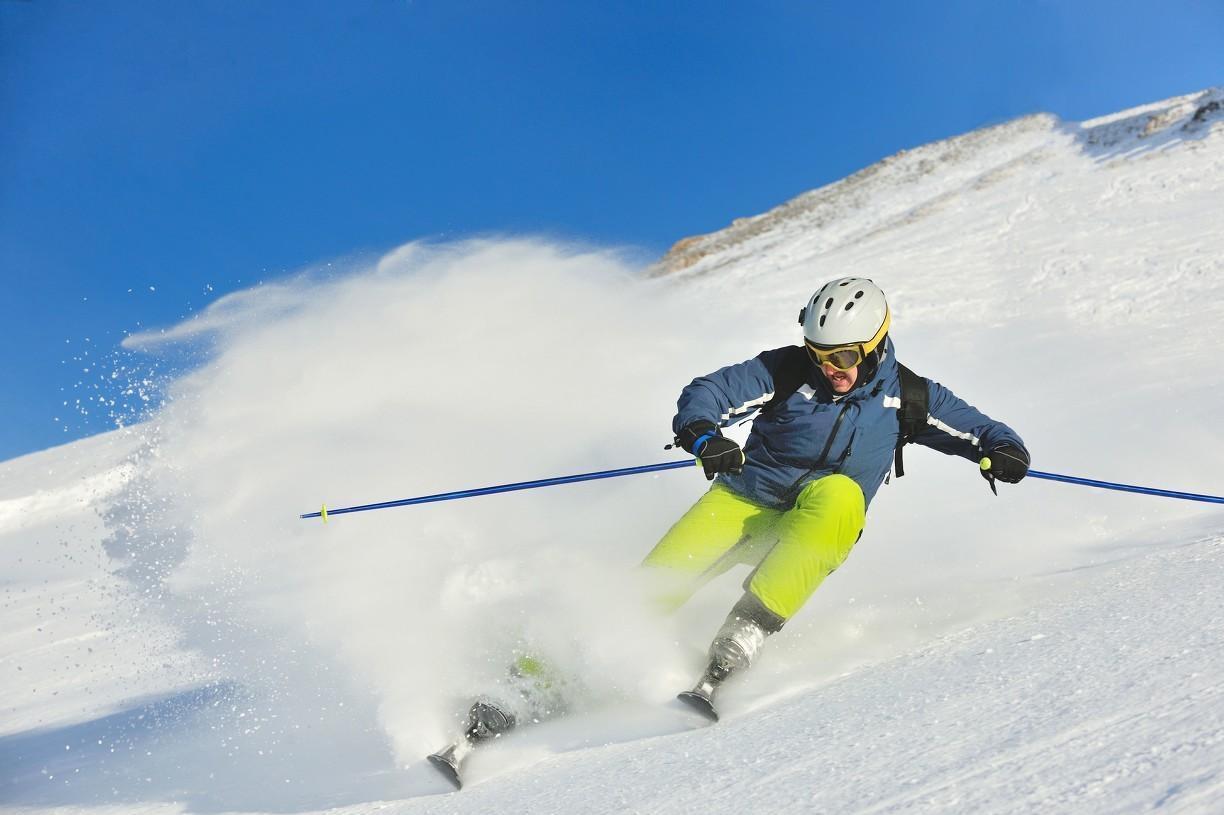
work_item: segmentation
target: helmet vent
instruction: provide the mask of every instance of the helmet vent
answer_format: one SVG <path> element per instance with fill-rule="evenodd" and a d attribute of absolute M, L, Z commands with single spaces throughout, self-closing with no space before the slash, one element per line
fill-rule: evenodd
<path fill-rule="evenodd" d="M 826 315 L 822 315 L 819 320 L 819 326 L 822 327 L 824 326 L 826 318 Z"/>
<path fill-rule="evenodd" d="M 864 292 L 860 290 L 854 296 L 856 300 L 859 299 L 864 296 Z"/>
<path fill-rule="evenodd" d="M 853 307 L 854 303 L 853 301 L 847 303 L 844 310 L 848 311 Z"/>
<path fill-rule="evenodd" d="M 840 287 L 844 287 L 851 284 L 852 283 L 856 281 L 848 279 L 840 283 Z"/>
<path fill-rule="evenodd" d="M 825 307 L 824 307 L 826 310 L 830 309 L 833 303 L 833 297 L 832 299 L 831 297 L 826 300 Z"/>

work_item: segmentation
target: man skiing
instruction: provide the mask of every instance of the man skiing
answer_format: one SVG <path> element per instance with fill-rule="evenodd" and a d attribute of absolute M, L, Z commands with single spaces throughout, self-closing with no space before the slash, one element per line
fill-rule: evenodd
<path fill-rule="evenodd" d="M 755 566 L 744 584 L 745 591 L 710 644 L 707 669 L 695 688 L 680 697 L 714 719 L 713 694 L 728 676 L 751 665 L 764 641 L 796 614 L 825 577 L 843 562 L 863 531 L 866 508 L 896 460 L 900 476 L 900 445 L 910 441 L 973 460 L 994 489 L 994 479 L 1015 484 L 1027 474 L 1030 458 L 1019 436 L 1008 426 L 985 415 L 936 382 L 923 380 L 897 364 L 889 335 L 890 311 L 883 293 L 870 279 L 844 278 L 827 283 L 814 294 L 800 314 L 805 344 L 765 351 L 750 360 L 696 379 L 682 391 L 673 425 L 677 443 L 697 458 L 712 486 L 665 535 L 643 561 L 646 566 L 673 574 L 671 602 L 678 606 L 703 583 L 741 562 Z M 900 419 L 905 380 L 918 383 L 919 421 L 904 438 Z M 720 433 L 720 428 L 758 410 L 744 448 Z"/>
<path fill-rule="evenodd" d="M 781 630 L 822 582 L 845 559 L 863 531 L 867 506 L 895 462 L 901 476 L 901 445 L 914 442 L 975 461 L 993 490 L 995 480 L 1016 484 L 1027 474 L 1030 459 L 1021 439 L 1011 428 L 983 414 L 934 381 L 923 380 L 897 363 L 889 333 L 891 315 L 883 292 L 867 278 L 842 278 L 823 285 L 800 312 L 804 344 L 764 351 L 754 358 L 693 380 L 681 393 L 672 427 L 677 444 L 696 457 L 712 487 L 664 535 L 643 562 L 666 586 L 665 604 L 675 609 L 705 582 L 741 562 L 755 567 L 744 582 L 744 592 L 709 645 L 707 668 L 695 687 L 679 697 L 715 720 L 714 693 L 729 676 L 750 666 L 768 636 Z M 429 758 L 459 786 L 461 761 L 474 745 L 513 729 L 517 717 L 508 708 L 489 699 L 472 705 L 466 737 Z M 720 433 L 722 427 L 757 412 L 744 448 Z M 511 670 L 518 679 L 541 684 L 542 662 L 522 657 Z"/>

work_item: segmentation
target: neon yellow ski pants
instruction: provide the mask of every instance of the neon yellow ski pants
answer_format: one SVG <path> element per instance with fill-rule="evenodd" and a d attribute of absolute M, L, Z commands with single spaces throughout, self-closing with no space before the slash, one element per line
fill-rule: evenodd
<path fill-rule="evenodd" d="M 756 566 L 744 586 L 767 608 L 784 619 L 792 618 L 826 577 L 844 561 L 865 527 L 865 501 L 861 488 L 847 476 L 835 474 L 811 482 L 800 493 L 792 509 L 779 510 L 761 506 L 716 482 L 672 527 L 647 556 L 642 565 L 672 572 L 678 579 L 669 583 L 664 600 L 669 607 L 679 607 L 702 585 L 740 562 Z"/>

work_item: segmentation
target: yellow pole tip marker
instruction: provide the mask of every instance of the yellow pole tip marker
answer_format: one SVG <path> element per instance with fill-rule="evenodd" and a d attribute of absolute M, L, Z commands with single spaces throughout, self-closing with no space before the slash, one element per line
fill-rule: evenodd
<path fill-rule="evenodd" d="M 989 457 L 983 457 L 980 462 L 980 469 L 983 471 L 989 471 L 992 465 L 991 461 Z"/>
<path fill-rule="evenodd" d="M 328 523 L 328 516 L 327 509 L 324 503 L 321 508 L 321 517 L 324 524 Z"/>

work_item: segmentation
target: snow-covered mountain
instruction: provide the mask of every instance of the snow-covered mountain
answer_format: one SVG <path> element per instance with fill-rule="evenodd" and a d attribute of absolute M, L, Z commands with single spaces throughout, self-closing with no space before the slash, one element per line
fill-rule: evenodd
<path fill-rule="evenodd" d="M 1029 480 L 992 497 L 970 464 L 919 450 L 907 453 L 907 476 L 881 489 L 857 550 L 726 697 L 726 719 L 707 728 L 669 700 L 690 682 L 743 574 L 716 581 L 675 617 L 659 621 L 640 607 L 633 565 L 706 484 L 685 471 L 336 518 L 326 526 L 296 518 L 312 509 L 662 460 L 675 393 L 694 375 L 797 339 L 797 309 L 820 281 L 846 273 L 869 275 L 889 293 L 900 359 L 1020 430 L 1042 470 L 1220 494 L 1221 319 L 1224 315 L 1224 92 L 1215 89 L 1076 124 L 1039 114 L 908 151 L 716 233 L 683 240 L 644 274 L 617 251 L 514 239 L 403 247 L 381 259 L 227 296 L 198 319 L 129 341 L 152 356 L 179 342 L 208 350 L 208 362 L 171 384 L 168 404 L 139 425 L 0 464 L 0 807 L 19 812 L 491 812 L 1224 812 L 1224 516 L 1214 507 Z M 465 698 L 498 682 L 516 647 L 545 653 L 575 681 L 573 716 L 519 733 L 473 758 L 471 785 L 453 795 L 419 758 L 448 739 Z"/>

